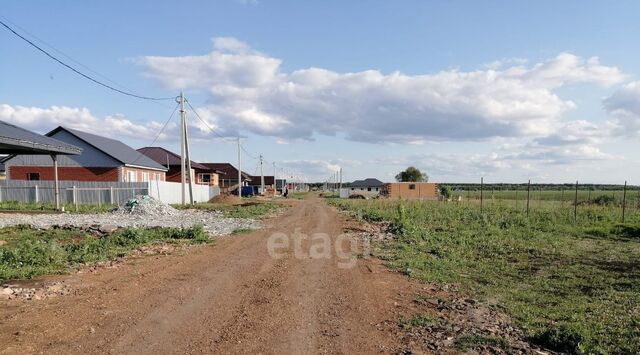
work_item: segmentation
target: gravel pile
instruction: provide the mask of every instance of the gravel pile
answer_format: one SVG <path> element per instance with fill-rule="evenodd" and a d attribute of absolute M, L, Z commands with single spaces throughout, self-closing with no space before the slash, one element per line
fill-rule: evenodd
<path fill-rule="evenodd" d="M 188 228 L 197 225 L 202 225 L 205 231 L 212 235 L 227 235 L 236 229 L 244 228 L 257 229 L 261 227 L 261 223 L 253 219 L 229 218 L 225 217 L 219 212 L 215 211 L 177 210 L 172 207 L 147 196 L 138 196 L 111 212 L 96 214 L 0 214 L 0 227 L 20 225 L 29 225 L 35 228 L 44 229 L 55 227 L 76 227 L 88 230 L 112 231 L 118 228 L 124 228 L 131 227 L 135 228 L 158 227 Z"/>
<path fill-rule="evenodd" d="M 138 195 L 134 198 L 129 200 L 112 213 L 146 216 L 174 216 L 179 214 L 179 211 L 169 205 L 155 199 L 147 195 Z"/>

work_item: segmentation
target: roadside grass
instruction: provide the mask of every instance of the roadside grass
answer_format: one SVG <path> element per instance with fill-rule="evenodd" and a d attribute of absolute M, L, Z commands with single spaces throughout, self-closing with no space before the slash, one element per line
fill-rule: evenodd
<path fill-rule="evenodd" d="M 291 192 L 288 194 L 288 198 L 301 200 L 306 198 L 310 196 L 310 192 Z"/>
<path fill-rule="evenodd" d="M 183 206 L 179 204 L 171 205 L 175 208 L 180 209 L 193 209 L 207 211 L 217 211 L 223 213 L 224 217 L 237 218 L 245 218 L 258 219 L 266 217 L 270 214 L 277 211 L 283 207 L 279 204 L 266 201 L 251 200 L 239 205 L 235 205 L 212 203 L 201 203 Z"/>
<path fill-rule="evenodd" d="M 510 314 L 532 342 L 550 349 L 570 353 L 640 353 L 640 214 L 638 210 L 628 211 L 627 224 L 621 224 L 617 209 L 583 206 L 575 223 L 572 209 L 551 207 L 532 209 L 530 217 L 506 205 L 486 206 L 483 214 L 475 204 L 410 201 L 329 199 L 329 203 L 350 211 L 363 220 L 392 222 L 389 228 L 397 237 L 378 246 L 388 265 L 420 280 L 444 284 L 457 284 L 463 292 L 497 305 Z"/>
<path fill-rule="evenodd" d="M 251 228 L 242 227 L 234 229 L 231 233 L 232 235 L 236 235 L 240 234 L 249 233 L 255 230 Z"/>
<path fill-rule="evenodd" d="M 0 203 L 0 212 L 5 211 L 35 212 L 51 212 L 55 211 L 55 205 L 51 204 L 31 203 L 25 203 L 14 201 L 5 201 Z M 117 207 L 117 206 L 108 204 L 96 205 L 91 205 L 79 204 L 77 213 L 100 213 L 107 212 Z M 74 204 L 64 204 L 60 207 L 64 207 L 65 212 L 76 213 L 76 209 Z"/>
<path fill-rule="evenodd" d="M 196 226 L 187 229 L 171 228 L 136 229 L 124 229 L 107 236 L 99 238 L 81 230 L 57 229 L 41 230 L 23 226 L 0 228 L 0 240 L 5 241 L 0 247 L 0 282 L 15 279 L 31 278 L 39 275 L 64 273 L 76 265 L 115 259 L 126 255 L 140 246 L 155 243 L 207 243 L 211 241 L 201 226 Z"/>
<path fill-rule="evenodd" d="M 402 318 L 398 321 L 399 325 L 405 328 L 420 327 L 424 327 L 433 325 L 437 325 L 439 322 L 437 319 L 426 315 L 416 315 L 410 318 Z"/>

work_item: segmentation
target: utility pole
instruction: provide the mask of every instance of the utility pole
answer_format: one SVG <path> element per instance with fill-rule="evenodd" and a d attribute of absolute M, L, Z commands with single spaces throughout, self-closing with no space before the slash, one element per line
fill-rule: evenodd
<path fill-rule="evenodd" d="M 261 194 L 264 195 L 265 187 L 264 177 L 263 168 L 263 157 L 261 153 L 260 158 L 260 165 L 261 183 Z"/>
<path fill-rule="evenodd" d="M 273 169 L 274 175 L 273 174 L 274 184 L 274 197 L 277 193 L 277 178 L 276 174 L 277 172 L 276 167 L 276 163 L 274 162 L 271 164 L 273 165 Z"/>
<path fill-rule="evenodd" d="M 184 120 L 184 125 L 183 130 L 184 128 L 185 146 L 186 158 L 187 173 L 189 185 L 189 198 L 190 204 L 194 204 L 193 193 L 193 181 L 194 176 L 191 175 L 192 171 L 191 167 L 191 163 L 188 134 L 186 111 L 183 110 Z"/>
<path fill-rule="evenodd" d="M 340 167 L 339 174 L 339 190 L 342 189 L 343 173 L 342 167 Z"/>
<path fill-rule="evenodd" d="M 242 187 L 241 176 L 241 151 L 240 140 L 240 136 L 237 137 L 238 158 L 238 196 L 241 200 Z"/>
<path fill-rule="evenodd" d="M 185 205 L 186 199 L 185 185 L 186 183 L 185 160 L 186 149 L 185 142 L 186 134 L 185 129 L 185 123 L 184 96 L 182 91 L 179 97 L 180 111 L 181 123 L 180 127 L 181 135 L 181 201 L 182 205 Z"/>

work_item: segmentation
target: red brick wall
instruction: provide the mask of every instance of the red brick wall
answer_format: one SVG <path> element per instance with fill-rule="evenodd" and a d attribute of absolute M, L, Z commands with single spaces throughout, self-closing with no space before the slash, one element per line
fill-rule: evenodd
<path fill-rule="evenodd" d="M 58 170 L 59 180 L 86 181 L 118 181 L 118 168 L 103 168 L 97 167 L 93 168 L 87 167 L 59 167 Z M 27 180 L 27 173 L 40 173 L 40 180 L 54 180 L 54 172 L 53 167 L 35 166 L 10 166 L 7 175 L 11 180 Z"/>

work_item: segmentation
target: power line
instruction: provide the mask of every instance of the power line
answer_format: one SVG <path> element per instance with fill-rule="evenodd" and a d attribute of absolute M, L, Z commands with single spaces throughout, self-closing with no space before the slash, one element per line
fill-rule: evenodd
<path fill-rule="evenodd" d="M 52 59 L 57 62 L 61 65 L 81 76 L 97 84 L 114 91 L 124 95 L 141 99 L 154 101 L 171 100 L 175 97 L 164 97 L 158 98 L 139 95 L 116 88 L 110 85 L 100 81 L 76 69 L 70 65 L 64 62 L 53 55 L 17 32 L 0 19 L 0 24 L 3 26 L 15 35 Z"/>
<path fill-rule="evenodd" d="M 154 145 L 166 128 L 176 112 L 179 106 L 179 104 L 177 104 L 173 111 L 161 129 L 153 140 L 149 146 L 150 147 Z M 138 156 L 131 164 L 133 164 L 139 160 L 144 154 L 141 151 Z"/>
<path fill-rule="evenodd" d="M 188 100 L 185 100 L 196 116 L 211 132 L 224 139 L 228 137 L 225 137 L 212 128 L 198 113 L 196 109 L 192 106 Z"/>
<path fill-rule="evenodd" d="M 240 145 L 241 148 L 244 153 L 249 157 L 253 159 L 259 159 L 259 157 L 258 156 L 254 156 L 249 153 L 245 148 L 243 145 Z"/>

